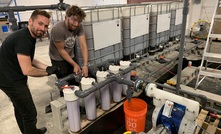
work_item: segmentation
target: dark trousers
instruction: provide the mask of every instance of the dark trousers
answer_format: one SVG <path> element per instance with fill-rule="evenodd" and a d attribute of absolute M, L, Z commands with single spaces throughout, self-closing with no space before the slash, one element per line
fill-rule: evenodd
<path fill-rule="evenodd" d="M 1 88 L 2 91 L 9 97 L 13 104 L 14 108 L 14 112 L 17 123 L 20 129 L 23 134 L 38 134 L 38 131 L 36 127 L 37 119 L 37 113 L 36 108 L 33 101 L 30 91 L 27 85 L 21 85 L 23 86 L 19 86 L 11 88 Z"/>
<path fill-rule="evenodd" d="M 65 60 L 61 61 L 56 61 L 51 59 L 51 62 L 53 66 L 56 66 L 60 68 L 59 72 L 56 73 L 57 78 L 59 79 L 64 77 L 68 75 L 73 73 L 73 66 L 66 61 Z M 73 79 L 71 80 L 69 80 L 67 81 L 69 85 L 74 85 L 79 86 L 79 83 L 77 82 Z M 63 96 L 63 92 L 61 91 L 60 90 L 60 94 L 61 98 Z"/>

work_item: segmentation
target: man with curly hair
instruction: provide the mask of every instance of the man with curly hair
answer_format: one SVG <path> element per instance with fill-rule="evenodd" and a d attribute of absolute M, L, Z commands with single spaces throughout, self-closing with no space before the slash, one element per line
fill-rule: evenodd
<path fill-rule="evenodd" d="M 60 72 L 56 74 L 57 78 L 62 78 L 74 72 L 74 73 L 78 74 L 82 74 L 82 76 L 87 77 L 88 75 L 88 51 L 87 47 L 85 34 L 81 22 L 85 19 L 86 15 L 84 11 L 79 7 L 75 5 L 71 5 L 66 11 L 66 13 L 65 20 L 59 22 L 54 25 L 51 31 L 49 54 L 52 64 L 57 66 L 60 67 Z M 75 57 L 74 48 L 74 46 L 76 41 L 76 37 L 77 35 L 80 46 L 83 59 L 83 64 L 81 69 L 81 65 L 78 65 L 74 59 L 79 57 Z M 69 84 L 74 85 L 80 84 L 75 82 L 71 81 L 73 82 L 69 82 Z M 62 92 L 60 92 L 60 96 L 64 96 Z"/>

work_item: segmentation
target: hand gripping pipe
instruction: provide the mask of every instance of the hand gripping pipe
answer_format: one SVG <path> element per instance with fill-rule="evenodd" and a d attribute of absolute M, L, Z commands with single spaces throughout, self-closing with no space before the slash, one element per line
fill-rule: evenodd
<path fill-rule="evenodd" d="M 114 75 L 113 74 L 107 77 L 107 79 L 99 83 L 94 84 L 93 87 L 92 87 L 87 90 L 81 91 L 83 90 L 79 90 L 75 92 L 76 96 L 81 97 L 79 98 L 83 98 L 87 96 L 91 93 L 101 88 L 107 84 L 111 83 L 111 82 L 115 81 L 121 84 L 125 84 L 130 86 L 134 86 L 134 82 L 129 80 L 125 80 L 123 79 L 123 75 L 131 71 L 132 69 L 133 71 L 136 67 L 136 65 L 132 64 L 131 63 L 130 67 L 127 68 L 121 71 L 118 74 Z"/>
<path fill-rule="evenodd" d="M 98 69 L 101 69 L 108 70 L 109 66 L 109 65 L 114 64 L 119 64 L 120 60 L 121 59 L 110 59 L 106 61 L 96 65 L 89 65 L 89 71 L 91 75 L 92 73 L 92 76 L 96 77 L 96 72 L 100 70 Z M 74 73 L 70 74 L 69 75 L 59 79 L 55 82 L 55 86 L 56 84 L 61 91 L 62 89 L 60 88 L 66 85 L 68 85 L 68 82 L 66 81 L 73 79 L 75 79 L 76 82 L 80 83 L 82 77 L 81 75 L 77 75 Z"/>
<path fill-rule="evenodd" d="M 57 80 L 56 79 L 55 85 L 59 88 L 57 89 L 62 90 L 62 87 L 69 84 L 68 83 L 67 81 L 73 79 L 75 79 L 76 82 L 80 83 L 82 76 L 81 75 L 77 75 L 74 73 L 70 74 L 68 76 L 61 78 Z"/>

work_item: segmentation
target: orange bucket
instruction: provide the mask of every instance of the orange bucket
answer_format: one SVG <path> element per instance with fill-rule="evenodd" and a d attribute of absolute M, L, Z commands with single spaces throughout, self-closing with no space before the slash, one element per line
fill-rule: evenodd
<path fill-rule="evenodd" d="M 126 130 L 129 131 L 140 132 L 144 132 L 145 128 L 146 118 L 147 109 L 147 105 L 146 102 L 140 99 L 136 98 L 132 98 L 129 103 L 127 99 L 124 103 L 124 107 Z"/>

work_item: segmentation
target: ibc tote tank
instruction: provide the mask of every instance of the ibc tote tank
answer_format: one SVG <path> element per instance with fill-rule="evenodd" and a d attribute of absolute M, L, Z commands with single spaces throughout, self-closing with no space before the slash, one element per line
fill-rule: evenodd
<path fill-rule="evenodd" d="M 170 6 L 171 6 L 171 2 L 148 2 L 151 3 L 150 20 L 150 27 L 149 34 L 150 32 L 149 39 L 150 48 L 149 46 L 149 52 L 154 52 L 160 49 L 160 46 L 164 47 L 168 43 L 169 39 L 170 29 L 171 11 Z"/>
<path fill-rule="evenodd" d="M 168 40 L 172 41 L 176 41 L 176 39 L 180 40 L 181 36 L 182 24 L 182 19 L 183 13 L 182 15 L 183 9 L 183 2 L 174 2 L 172 3 L 171 4 L 171 16 L 170 31 L 170 39 Z"/>
<path fill-rule="evenodd" d="M 131 5 L 126 5 L 121 7 L 122 16 L 122 20 L 123 34 L 122 32 L 123 40 L 123 52 L 124 60 L 128 60 L 132 61 L 136 60 L 137 57 L 143 57 L 147 55 L 149 43 L 149 21 L 150 5 L 148 4 L 129 4 Z"/>
<path fill-rule="evenodd" d="M 86 41 L 88 46 L 88 55 L 89 53 L 88 59 L 89 57 L 88 62 L 91 64 L 97 64 L 103 62 L 104 62 L 109 59 L 123 58 L 121 32 L 122 32 L 121 21 L 121 14 L 118 6 L 94 6 L 86 8 L 84 8 L 85 14 L 86 12 L 86 17 L 82 24 L 83 26 L 86 37 Z M 82 65 L 82 57 L 78 41 L 77 39 L 75 50 L 77 57 L 81 57 L 77 59 L 76 59 L 79 64 Z"/>

